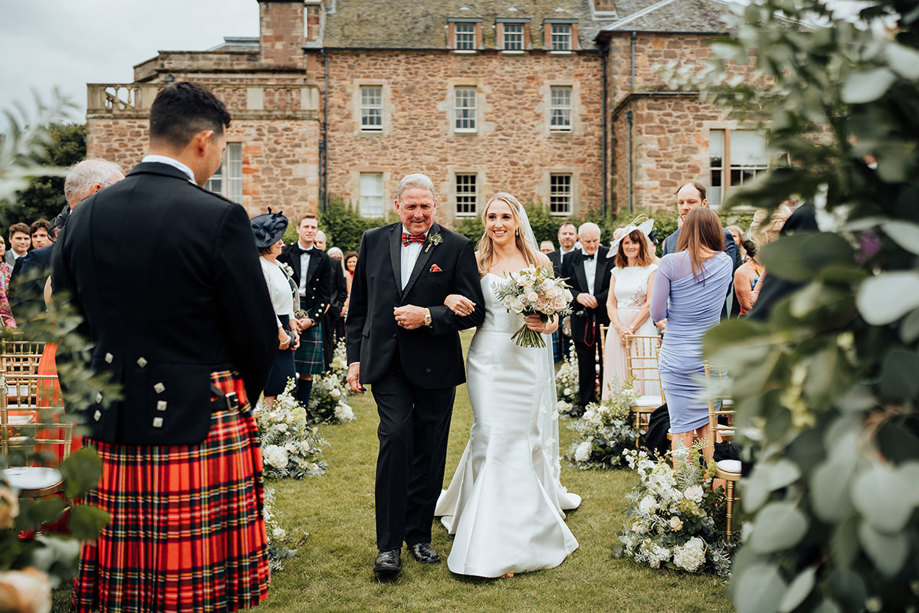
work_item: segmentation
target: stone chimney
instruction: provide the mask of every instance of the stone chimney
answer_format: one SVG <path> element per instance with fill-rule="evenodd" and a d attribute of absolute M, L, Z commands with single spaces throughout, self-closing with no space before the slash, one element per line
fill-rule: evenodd
<path fill-rule="evenodd" d="M 262 62 L 275 67 L 295 68 L 302 67 L 304 62 L 304 54 L 302 48 L 305 42 L 304 17 L 304 0 L 258 0 L 260 11 L 260 49 Z"/>

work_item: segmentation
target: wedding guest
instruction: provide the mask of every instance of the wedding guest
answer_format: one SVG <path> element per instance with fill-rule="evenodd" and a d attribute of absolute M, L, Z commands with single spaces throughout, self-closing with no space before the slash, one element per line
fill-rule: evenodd
<path fill-rule="evenodd" d="M 777 239 L 788 218 L 792 215 L 792 210 L 787 202 L 779 206 L 771 215 L 762 209 L 758 209 L 754 215 L 749 232 L 756 249 L 749 260 L 735 272 L 734 284 L 735 292 L 741 315 L 747 315 L 754 307 L 758 299 L 762 287 L 761 282 L 767 272 L 755 256 L 767 244 Z"/>
<path fill-rule="evenodd" d="M 329 249 L 328 248 L 327 253 L 331 259 L 336 260 L 338 264 L 342 267 L 344 273 L 343 261 L 342 263 L 343 254 L 342 250 L 337 247 L 333 247 Z"/>
<path fill-rule="evenodd" d="M 6 262 L 13 265 L 17 259 L 25 255 L 29 250 L 31 246 L 31 241 L 28 225 L 20 222 L 12 225 L 9 230 L 10 249 L 6 254 Z"/>
<path fill-rule="evenodd" d="M 316 234 L 314 238 L 314 244 L 315 248 L 321 251 L 326 251 L 327 239 L 325 232 L 322 230 L 317 230 Z"/>
<path fill-rule="evenodd" d="M 334 341 L 328 359 L 330 362 L 334 354 L 334 347 L 339 341 L 345 337 L 345 322 L 346 304 L 348 299 L 349 291 L 347 276 L 348 276 L 343 260 L 344 255 L 341 249 L 337 247 L 331 247 L 327 252 L 336 275 L 336 285 L 341 302 L 341 306 L 339 310 L 339 316 L 335 319 L 333 341 Z"/>
<path fill-rule="evenodd" d="M 13 318 L 7 296 L 8 288 L 13 266 L 5 260 L 5 243 L 0 237 L 0 322 L 2 322 L 2 327 L 16 327 L 15 319 Z"/>
<path fill-rule="evenodd" d="M 601 231 L 596 224 L 587 221 L 578 228 L 578 239 L 582 248 L 567 253 L 564 257 L 561 276 L 568 279 L 573 297 L 571 321 L 572 336 L 578 360 L 579 382 L 579 403 L 581 410 L 596 398 L 597 365 L 598 354 L 601 359 L 599 375 L 601 380 L 603 376 L 602 351 L 600 344 L 600 326 L 609 324 L 606 307 L 611 275 L 610 271 L 611 265 L 607 257 L 608 249 L 600 245 Z"/>
<path fill-rule="evenodd" d="M 747 262 L 748 256 L 744 247 L 742 239 L 743 231 L 736 225 L 732 225 L 725 228 L 731 235 L 740 258 L 741 262 Z"/>
<path fill-rule="evenodd" d="M 277 261 L 284 245 L 282 238 L 289 222 L 281 212 L 272 213 L 269 207 L 269 212 L 252 218 L 250 223 L 259 255 L 259 260 L 275 314 L 277 329 L 278 349 L 264 388 L 264 400 L 267 407 L 272 407 L 276 396 L 284 392 L 289 379 L 296 379 L 293 351 L 298 344 L 298 336 L 294 322 L 295 302 L 297 295 L 296 286 Z"/>
<path fill-rule="evenodd" d="M 299 303 L 296 315 L 298 328 L 300 332 L 300 345 L 295 351 L 295 364 L 298 375 L 297 400 L 308 408 L 312 385 L 312 376 L 325 371 L 321 317 L 328 310 L 332 295 L 332 270 L 327 253 L 316 248 L 314 242 L 319 227 L 316 214 L 306 213 L 299 220 L 297 229 L 298 241 L 284 248 L 279 260 L 291 266 L 294 272 L 293 278 L 298 287 Z"/>
<path fill-rule="evenodd" d="M 717 214 L 705 207 L 697 207 L 686 214 L 676 251 L 662 258 L 656 274 L 651 299 L 651 317 L 656 322 L 666 318 L 668 322 L 659 356 L 659 369 L 667 401 L 673 449 L 683 446 L 688 448 L 696 438 L 707 439 L 709 424 L 707 405 L 701 398 L 702 389 L 698 381 L 703 373 L 701 342 L 703 334 L 718 322 L 725 294 L 733 276 L 733 264 L 730 256 L 724 252 L 724 232 Z"/>
<path fill-rule="evenodd" d="M 647 236 L 653 226 L 653 221 L 649 220 L 639 225 L 634 222 L 616 231 L 607 257 L 615 257 L 610 282 L 606 307 L 610 323 L 604 350 L 604 369 L 601 399 L 605 400 L 613 395 L 627 380 L 626 335 L 656 335 L 656 329 L 649 317 L 650 302 L 655 274 L 657 269 L 647 248 Z M 649 393 L 641 388 L 640 393 Z"/>
<path fill-rule="evenodd" d="M 118 397 L 99 395 L 86 411 L 86 429 L 102 463 L 102 479 L 83 501 L 107 512 L 111 518 L 94 542 L 84 544 L 72 598 L 75 611 L 230 611 L 256 606 L 266 598 L 270 572 L 263 509 L 262 459 L 250 406 L 261 394 L 278 346 L 276 322 L 245 208 L 200 188 L 221 164 L 230 117 L 222 102 L 200 84 L 181 82 L 166 85 L 151 103 L 148 153 L 126 179 L 88 198 L 73 211 L 52 256 L 54 294 L 64 291 L 85 322 L 79 330 L 92 345 L 92 368 L 118 386 Z"/>
<path fill-rule="evenodd" d="M 332 290 L 328 308 L 321 318 L 324 370 L 328 370 L 331 364 L 337 339 L 344 336 L 343 323 L 341 316 L 342 308 L 347 295 L 346 283 L 341 265 L 340 258 L 333 258 L 331 252 L 328 253 L 332 276 Z M 321 251 L 326 251 L 327 241 L 327 236 L 324 231 L 318 230 L 314 239 L 314 246 Z M 333 248 L 340 254 L 340 249 Z"/>
<path fill-rule="evenodd" d="M 33 250 L 39 249 L 51 245 L 52 242 L 50 234 L 50 222 L 45 219 L 38 219 L 31 224 L 29 230 L 30 237 Z"/>
<path fill-rule="evenodd" d="M 574 250 L 577 242 L 577 233 L 575 225 L 568 220 L 559 225 L 558 236 L 559 250 L 547 253 L 556 277 L 562 276 L 562 263 L 564 256 Z M 553 343 L 553 356 L 556 363 L 565 359 L 569 352 L 571 340 L 571 319 L 567 315 L 552 335 Z"/>
<path fill-rule="evenodd" d="M 543 240 L 540 245 L 540 251 L 545 254 L 549 254 L 555 252 L 555 247 L 553 242 L 549 240 Z"/>
<path fill-rule="evenodd" d="M 735 298 L 740 316 L 746 316 L 752 309 L 758 298 L 760 290 L 760 282 L 765 272 L 765 268 L 758 262 L 756 244 L 751 240 L 747 240 L 745 250 L 749 258 L 734 274 L 734 284 Z"/>
<path fill-rule="evenodd" d="M 347 296 L 342 310 L 343 312 L 343 318 L 346 319 L 350 303 L 350 299 L 355 271 L 358 260 L 358 254 L 353 251 L 349 251 L 344 255 L 343 262 L 345 273 Z"/>

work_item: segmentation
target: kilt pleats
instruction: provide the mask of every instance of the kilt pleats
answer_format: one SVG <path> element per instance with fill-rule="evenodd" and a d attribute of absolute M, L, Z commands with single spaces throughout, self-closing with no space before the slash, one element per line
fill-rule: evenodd
<path fill-rule="evenodd" d="M 294 354 L 295 367 L 298 374 L 302 375 L 322 373 L 325 369 L 325 365 L 323 357 L 323 346 L 322 327 L 318 322 L 301 333 L 300 344 Z"/>
<path fill-rule="evenodd" d="M 262 463 L 257 429 L 248 404 L 242 380 L 228 372 L 214 373 L 211 380 L 225 393 L 235 391 L 240 398 L 240 409 L 213 411 L 211 430 L 201 444 L 173 446 L 135 446 L 112 444 L 86 439 L 102 457 L 103 473 L 99 486 L 84 501 L 109 511 L 113 520 L 102 531 L 96 543 L 82 546 L 80 572 L 75 582 L 74 602 L 77 611 L 233 611 L 258 605 L 266 597 L 270 577 L 263 509 Z"/>

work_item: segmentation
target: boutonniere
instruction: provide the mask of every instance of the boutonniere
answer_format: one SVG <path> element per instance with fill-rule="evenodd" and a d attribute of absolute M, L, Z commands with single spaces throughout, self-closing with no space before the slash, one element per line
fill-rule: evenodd
<path fill-rule="evenodd" d="M 440 244 L 443 239 L 439 233 L 435 233 L 428 236 L 425 252 L 426 254 L 430 250 L 431 246 L 436 246 Z"/>
<path fill-rule="evenodd" d="M 289 277 L 293 277 L 293 270 L 291 266 L 289 264 L 281 262 L 277 262 L 282 271 Z"/>

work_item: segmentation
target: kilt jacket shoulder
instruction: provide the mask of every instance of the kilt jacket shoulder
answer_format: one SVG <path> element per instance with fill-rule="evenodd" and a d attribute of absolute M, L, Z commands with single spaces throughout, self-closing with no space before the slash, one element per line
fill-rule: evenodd
<path fill-rule="evenodd" d="M 69 300 L 84 320 L 80 330 L 92 343 L 92 369 L 109 375 L 114 383 L 122 385 L 121 399 L 97 397 L 85 418 L 92 437 L 105 442 L 145 445 L 193 444 L 206 438 L 214 399 L 210 373 L 226 370 L 237 371 L 242 377 L 248 397 L 254 403 L 262 391 L 277 347 L 277 334 L 274 316 L 245 209 L 193 184 L 181 171 L 160 163 L 141 163 L 122 181 L 95 194 L 76 207 L 55 246 L 52 261 L 52 282 L 55 300 Z"/>

